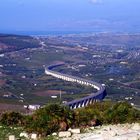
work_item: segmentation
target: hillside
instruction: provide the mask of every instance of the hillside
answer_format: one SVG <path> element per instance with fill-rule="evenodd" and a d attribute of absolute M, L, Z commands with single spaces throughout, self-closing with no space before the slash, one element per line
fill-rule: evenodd
<path fill-rule="evenodd" d="M 35 48 L 39 47 L 39 42 L 35 39 L 33 37 L 27 36 L 11 35 L 0 34 L 0 53 L 2 53 L 16 51 L 29 48 Z"/>

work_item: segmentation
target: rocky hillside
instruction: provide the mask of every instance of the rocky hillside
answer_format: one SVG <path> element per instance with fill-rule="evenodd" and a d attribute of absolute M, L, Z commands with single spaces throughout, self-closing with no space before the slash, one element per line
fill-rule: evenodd
<path fill-rule="evenodd" d="M 70 137 L 60 138 L 62 140 L 139 140 L 140 138 L 140 124 L 136 123 L 132 123 L 134 124 L 122 124 L 114 125 L 110 125 L 99 127 L 92 127 L 85 129 L 86 133 L 82 133 L 80 134 L 72 133 L 74 134 Z M 63 135 L 64 137 L 64 132 Z"/>

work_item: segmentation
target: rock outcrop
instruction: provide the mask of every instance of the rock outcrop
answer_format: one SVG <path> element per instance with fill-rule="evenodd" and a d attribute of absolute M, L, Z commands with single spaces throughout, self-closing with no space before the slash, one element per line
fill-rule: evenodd
<path fill-rule="evenodd" d="M 60 140 L 140 140 L 140 124 L 136 123 L 134 124 L 125 124 L 111 125 L 99 127 L 94 127 L 94 128 L 92 127 L 85 130 L 88 132 L 81 134 L 73 134 L 71 137 L 67 138 L 63 138 Z"/>

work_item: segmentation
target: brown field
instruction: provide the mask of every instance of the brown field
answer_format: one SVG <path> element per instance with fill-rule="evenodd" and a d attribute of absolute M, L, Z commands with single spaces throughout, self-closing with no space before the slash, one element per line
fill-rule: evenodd
<path fill-rule="evenodd" d="M 26 111 L 23 106 L 24 105 L 16 105 L 3 103 L 0 103 L 0 113 L 8 111 L 13 111 L 26 113 Z"/>

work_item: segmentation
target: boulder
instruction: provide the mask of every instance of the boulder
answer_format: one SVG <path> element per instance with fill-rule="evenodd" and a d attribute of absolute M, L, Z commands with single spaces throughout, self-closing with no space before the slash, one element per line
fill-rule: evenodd
<path fill-rule="evenodd" d="M 31 135 L 31 139 L 36 140 L 37 140 L 37 134 L 33 133 Z"/>
<path fill-rule="evenodd" d="M 57 133 L 52 133 L 52 136 L 57 136 Z"/>
<path fill-rule="evenodd" d="M 10 135 L 9 138 L 9 140 L 16 140 L 15 135 Z"/>
<path fill-rule="evenodd" d="M 130 136 L 132 137 L 127 137 L 127 140 L 138 140 L 140 139 L 136 136 Z"/>
<path fill-rule="evenodd" d="M 101 128 L 100 124 L 99 126 L 96 126 L 95 129 L 101 129 Z"/>
<path fill-rule="evenodd" d="M 112 126 L 110 125 L 108 126 L 106 126 L 104 130 L 109 131 L 113 130 L 112 129 Z"/>
<path fill-rule="evenodd" d="M 113 137 L 118 135 L 116 131 L 115 130 L 111 130 L 110 132 L 109 130 L 109 134 Z"/>
<path fill-rule="evenodd" d="M 24 132 L 22 132 L 21 134 L 20 132 L 20 137 L 29 138 L 28 134 Z"/>
<path fill-rule="evenodd" d="M 58 133 L 58 136 L 61 137 L 67 137 L 67 138 L 71 136 L 71 132 L 67 131 L 62 131 Z"/>
<path fill-rule="evenodd" d="M 138 131 L 136 130 L 140 130 L 140 124 L 136 123 L 132 126 L 132 129 Z"/>
<path fill-rule="evenodd" d="M 90 127 L 91 130 L 95 130 L 95 127 Z"/>
<path fill-rule="evenodd" d="M 69 131 L 74 134 L 80 134 L 80 129 L 70 129 L 67 131 Z"/>

